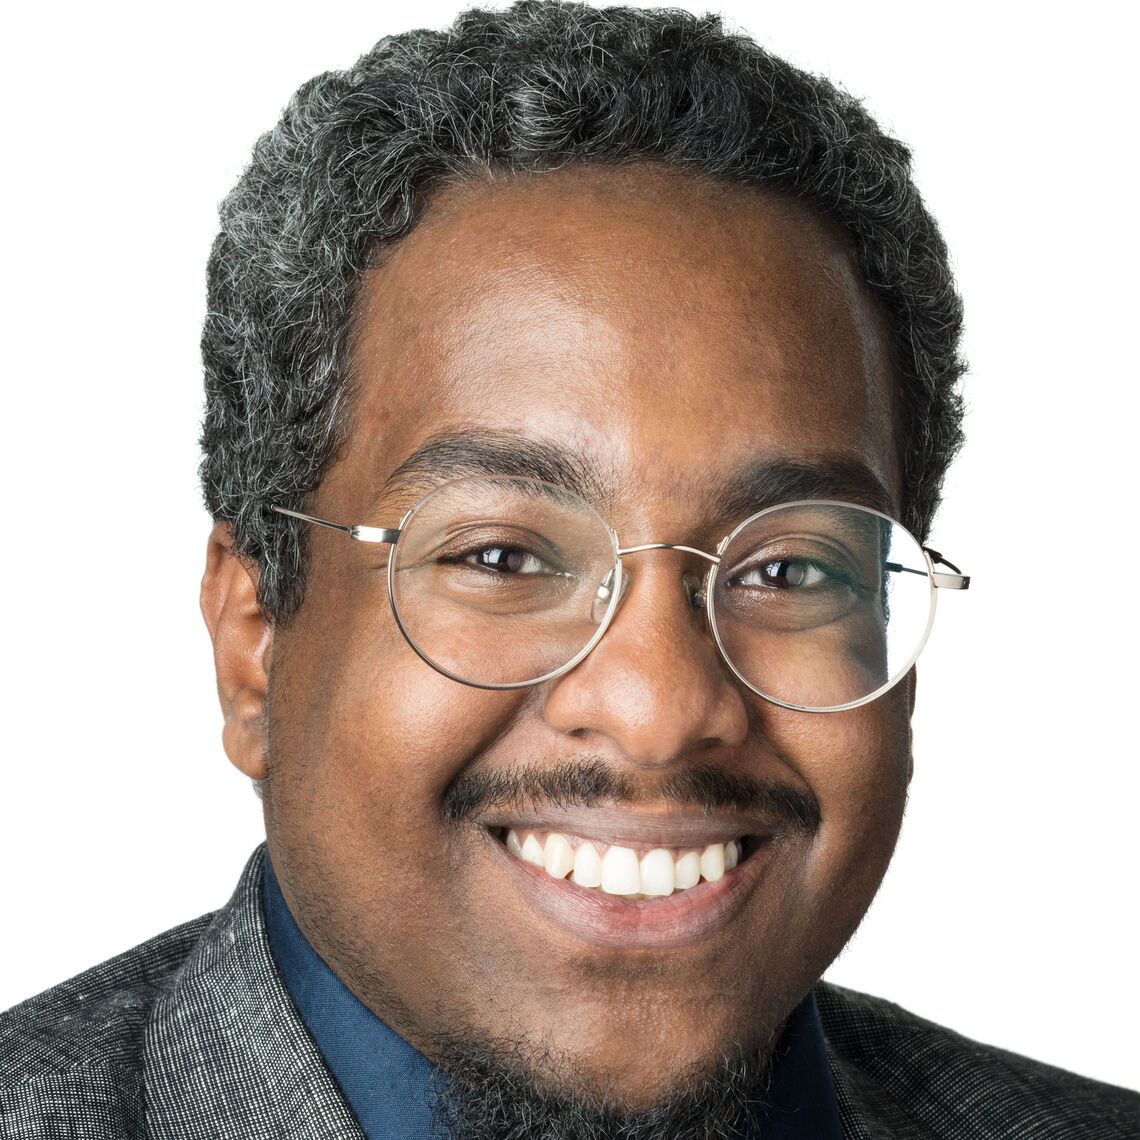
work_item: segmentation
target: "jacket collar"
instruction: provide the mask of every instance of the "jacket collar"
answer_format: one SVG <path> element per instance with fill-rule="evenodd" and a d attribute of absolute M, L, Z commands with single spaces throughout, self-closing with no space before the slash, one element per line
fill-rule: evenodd
<path fill-rule="evenodd" d="M 329 1136 L 364 1138 L 297 1012 L 277 970 L 269 947 L 261 898 L 265 853 L 264 844 L 252 855 L 228 904 L 217 912 L 174 981 L 154 1007 L 145 1034 L 144 1059 L 148 1135 L 156 1140 L 195 1140 L 239 1136 L 246 1140 L 279 1140 L 283 1136 L 305 1140 L 324 1140 Z"/>

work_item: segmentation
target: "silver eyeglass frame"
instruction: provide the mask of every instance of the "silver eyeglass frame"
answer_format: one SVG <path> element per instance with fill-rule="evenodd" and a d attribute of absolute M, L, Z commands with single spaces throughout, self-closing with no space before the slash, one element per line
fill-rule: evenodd
<path fill-rule="evenodd" d="M 925 559 L 930 587 L 930 604 L 925 627 L 913 654 L 895 676 L 873 692 L 857 700 L 833 706 L 802 706 L 767 694 L 743 676 L 724 648 L 713 607 L 709 606 L 723 552 L 738 533 L 764 515 L 774 511 L 807 506 L 835 506 L 856 509 L 883 519 L 909 534 L 901 524 L 883 512 L 855 503 L 826 499 L 807 499 L 775 504 L 748 517 L 718 542 L 714 553 L 680 543 L 652 542 L 621 548 L 616 532 L 602 518 L 613 548 L 612 580 L 608 572 L 599 589 L 599 601 L 607 579 L 620 584 L 606 600 L 606 612 L 589 641 L 570 661 L 543 676 L 523 682 L 495 683 L 476 682 L 455 674 L 429 658 L 412 639 L 400 615 L 395 588 L 396 547 L 414 515 L 439 492 L 452 484 L 477 479 L 513 478 L 509 476 L 480 476 L 448 481 L 424 496 L 403 515 L 397 528 L 386 528 L 357 524 L 341 524 L 273 504 L 271 509 L 277 513 L 347 535 L 356 542 L 390 545 L 393 549 L 387 564 L 388 601 L 396 624 L 408 645 L 433 670 L 461 684 L 479 689 L 499 691 L 529 688 L 565 675 L 584 660 L 604 636 L 618 611 L 629 577 L 621 560 L 624 556 L 651 550 L 666 549 L 694 555 L 710 563 L 702 587 L 688 595 L 693 609 L 703 608 L 720 657 L 740 683 L 766 701 L 791 710 L 814 713 L 838 712 L 856 708 L 874 701 L 895 686 L 908 673 L 926 645 L 933 624 L 938 589 L 967 590 L 971 579 L 936 551 L 915 542 Z M 935 564 L 946 566 L 950 572 L 935 570 Z M 899 566 L 899 572 L 923 573 Z M 551 485 L 562 496 L 567 490 Z M 525 479 L 532 484 L 542 481 Z"/>

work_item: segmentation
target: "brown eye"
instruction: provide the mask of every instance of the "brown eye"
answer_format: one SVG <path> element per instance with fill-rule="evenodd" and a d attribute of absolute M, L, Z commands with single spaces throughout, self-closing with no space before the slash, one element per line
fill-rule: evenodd
<path fill-rule="evenodd" d="M 831 576 L 818 566 L 806 561 L 791 559 L 779 559 L 750 567 L 736 578 L 736 584 L 774 589 L 808 588 L 826 584 Z"/>
<path fill-rule="evenodd" d="M 527 551 L 516 547 L 486 547 L 470 554 L 467 560 L 472 564 L 482 569 L 511 574 L 532 574 L 549 572 L 542 561 Z"/>

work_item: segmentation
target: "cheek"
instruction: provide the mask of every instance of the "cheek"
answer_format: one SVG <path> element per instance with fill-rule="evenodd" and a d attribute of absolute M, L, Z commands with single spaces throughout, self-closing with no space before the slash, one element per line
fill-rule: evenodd
<path fill-rule="evenodd" d="M 911 745 L 910 717 L 911 697 L 911 677 L 907 677 L 881 697 L 856 709 L 827 713 L 802 713 L 770 706 L 765 727 L 774 747 L 786 758 L 820 797 L 822 807 L 842 816 L 857 803 L 870 805 L 881 799 L 885 806 L 900 794 L 905 795 Z"/>
<path fill-rule="evenodd" d="M 490 693 L 463 686 L 436 673 L 412 652 L 384 610 L 355 624 L 327 613 L 319 637 L 299 626 L 274 665 L 269 781 L 264 798 L 271 857 L 300 904 L 310 940 L 349 977 L 376 980 L 376 947 L 431 946 L 457 937 L 456 929 L 481 885 L 467 872 L 474 855 L 470 830 L 441 826 L 441 800 L 449 784 L 513 723 L 526 694 Z M 417 975 L 401 979 L 401 991 L 416 992 Z M 383 1008 L 384 997 L 374 995 L 373 1008 Z"/>
<path fill-rule="evenodd" d="M 780 713 L 772 716 L 771 736 L 774 744 L 819 799 L 822 822 L 809 858 L 806 881 L 813 892 L 862 900 L 861 906 L 868 905 L 885 871 L 896 842 L 905 807 L 911 764 L 910 681 L 908 677 L 878 700 L 846 712 L 815 714 Z"/>
<path fill-rule="evenodd" d="M 277 827 L 313 847 L 408 848 L 428 829 L 439 831 L 439 802 L 449 783 L 503 731 L 526 698 L 526 692 L 491 693 L 458 684 L 431 669 L 407 646 L 382 597 L 346 598 L 333 605 L 314 607 L 279 639 L 271 680 L 270 760 Z"/>

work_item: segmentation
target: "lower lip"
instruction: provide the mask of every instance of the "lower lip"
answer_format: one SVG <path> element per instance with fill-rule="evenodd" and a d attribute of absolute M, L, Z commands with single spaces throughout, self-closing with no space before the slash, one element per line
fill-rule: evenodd
<path fill-rule="evenodd" d="M 665 949 L 693 944 L 718 932 L 735 919 L 764 874 L 773 857 L 771 840 L 760 844 L 747 858 L 716 882 L 704 882 L 660 899 L 636 900 L 610 895 L 596 889 L 581 887 L 567 879 L 555 879 L 540 868 L 512 856 L 498 840 L 492 842 L 527 902 L 547 920 L 580 939 L 601 946 L 628 948 Z"/>

